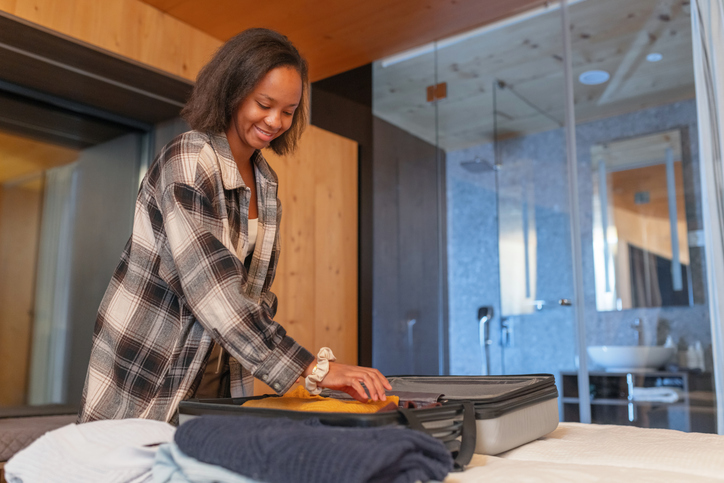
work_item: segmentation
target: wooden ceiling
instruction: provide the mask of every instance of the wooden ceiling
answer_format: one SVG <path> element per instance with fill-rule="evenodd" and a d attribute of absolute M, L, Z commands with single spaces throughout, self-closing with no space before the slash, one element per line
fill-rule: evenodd
<path fill-rule="evenodd" d="M 141 0 L 223 41 L 245 28 L 257 26 L 273 28 L 286 34 L 309 60 L 311 80 L 318 80 L 394 54 L 485 25 L 489 31 L 445 48 L 384 68 L 377 62 L 374 68 L 375 114 L 417 136 L 451 151 L 493 140 L 495 130 L 500 139 L 561 127 L 564 121 L 562 45 L 560 12 L 555 5 L 546 12 L 547 2 L 532 0 L 400 0 L 394 2 L 338 0 L 281 0 L 262 4 L 239 0 Z M 689 0 L 569 0 L 575 83 L 576 116 L 579 123 L 694 97 Z M 587 70 L 605 70 L 612 76 L 607 83 L 587 87 L 576 80 Z M 426 88 L 436 82 L 447 82 L 447 98 L 435 104 L 425 101 Z M 530 18 L 499 27 L 496 22 L 524 12 L 538 12 Z M 646 62 L 646 55 L 655 52 L 664 55 L 660 62 Z M 498 107 L 493 116 L 494 90 Z"/>
<path fill-rule="evenodd" d="M 484 33 L 433 53 L 420 56 L 386 67 L 374 64 L 374 109 L 376 115 L 432 143 L 436 141 L 448 151 L 492 141 L 496 128 L 499 139 L 561 127 L 564 123 L 564 86 L 560 10 L 553 9 L 522 21 L 498 28 L 492 26 Z M 689 3 L 685 0 L 587 0 L 570 6 L 576 117 L 578 123 L 612 116 L 694 97 L 694 88 Z M 578 81 L 579 74 L 590 70 L 604 70 L 610 74 L 610 80 L 601 85 L 587 86 Z M 425 88 L 436 82 L 447 82 L 447 98 L 431 103 L 426 101 Z M 664 58 L 658 62 L 647 62 L 648 53 L 660 53 Z"/>
<path fill-rule="evenodd" d="M 141 0 L 146 3 L 221 40 L 227 40 L 240 31 L 252 27 L 265 27 L 280 31 L 290 38 L 310 63 L 310 80 L 316 81 L 360 66 L 407 49 L 474 28 L 547 3 L 543 0 L 397 0 L 391 2 L 383 0 L 277 0 L 269 2 L 254 2 L 246 0 Z"/>

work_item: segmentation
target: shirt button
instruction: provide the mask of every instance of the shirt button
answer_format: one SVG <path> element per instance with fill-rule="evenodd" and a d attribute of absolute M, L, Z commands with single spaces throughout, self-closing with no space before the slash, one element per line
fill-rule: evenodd
<path fill-rule="evenodd" d="M 273 386 L 274 389 L 278 391 L 280 388 L 280 384 L 278 383 L 274 383 Z"/>
<path fill-rule="evenodd" d="M 262 378 L 264 381 L 268 381 L 269 377 L 268 374 L 266 374 L 262 376 Z"/>

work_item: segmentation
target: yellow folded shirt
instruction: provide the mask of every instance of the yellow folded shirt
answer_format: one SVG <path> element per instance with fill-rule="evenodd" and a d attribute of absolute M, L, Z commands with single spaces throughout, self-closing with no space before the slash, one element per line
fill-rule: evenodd
<path fill-rule="evenodd" d="M 395 396 L 388 396 L 386 401 L 373 401 L 369 399 L 367 403 L 363 403 L 356 401 L 344 401 L 326 397 L 312 395 L 302 386 L 298 386 L 297 388 L 287 393 L 281 397 L 272 397 L 261 399 L 247 401 L 241 406 L 283 410 L 318 412 L 368 413 L 374 413 L 391 403 L 399 406 L 399 397 Z"/>

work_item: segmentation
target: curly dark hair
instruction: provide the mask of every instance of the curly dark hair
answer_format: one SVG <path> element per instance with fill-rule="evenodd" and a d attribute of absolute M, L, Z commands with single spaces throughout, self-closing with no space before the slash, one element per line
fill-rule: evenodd
<path fill-rule="evenodd" d="M 244 30 L 221 46 L 212 59 L 200 72 L 190 98 L 181 113 L 192 129 L 202 132 L 222 133 L 226 131 L 237 108 L 269 71 L 279 67 L 289 66 L 297 70 L 302 80 L 302 95 L 300 103 L 293 115 L 291 127 L 277 138 L 271 141 L 270 146 L 276 154 L 282 155 L 293 152 L 307 123 L 308 115 L 308 70 L 306 62 L 286 36 L 272 30 L 260 28 Z"/>

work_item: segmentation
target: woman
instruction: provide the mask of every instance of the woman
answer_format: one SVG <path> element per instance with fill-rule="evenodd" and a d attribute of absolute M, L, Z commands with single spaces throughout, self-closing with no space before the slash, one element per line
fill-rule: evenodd
<path fill-rule="evenodd" d="M 259 377 L 281 395 L 301 376 L 309 388 L 326 387 L 343 390 L 361 401 L 368 399 L 360 383 L 364 382 L 373 400 L 382 400 L 389 383 L 377 370 L 335 363 L 329 350 L 322 350 L 317 358 L 294 341 L 273 319 L 278 301 L 270 290 L 279 256 L 279 225 L 281 210 L 277 196 L 277 177 L 259 151 L 268 146 L 281 156 L 294 150 L 307 120 L 307 64 L 286 37 L 265 29 L 249 29 L 227 42 L 201 72 L 189 101 L 182 114 L 193 129 L 165 145 L 145 176 L 137 199 L 133 231 L 101 304 L 94 333 L 93 346 L 78 421 L 137 417 L 173 421 L 179 401 L 198 395 L 213 395 L 250 396 L 253 389 L 253 377 Z"/>

